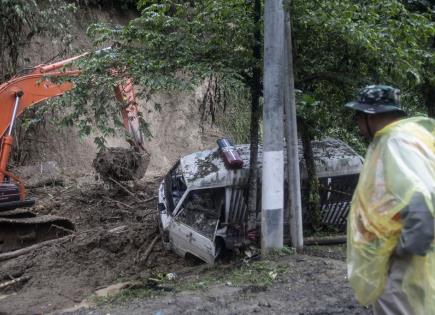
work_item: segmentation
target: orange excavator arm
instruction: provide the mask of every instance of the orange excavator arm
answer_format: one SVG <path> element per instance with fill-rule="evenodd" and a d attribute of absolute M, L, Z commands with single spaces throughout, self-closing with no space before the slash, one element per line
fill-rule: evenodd
<path fill-rule="evenodd" d="M 41 65 L 34 67 L 31 71 L 26 74 L 17 76 L 6 82 L 0 85 L 0 181 L 0 185 L 4 180 L 5 176 L 11 177 L 22 186 L 20 180 L 7 171 L 7 167 L 13 142 L 12 132 L 16 118 L 20 116 L 25 109 L 53 97 L 59 96 L 75 88 L 71 82 L 54 83 L 49 79 L 58 77 L 62 78 L 80 76 L 80 70 L 63 70 L 65 66 L 86 55 L 86 53 L 62 61 L 47 65 Z M 139 123 L 139 109 L 135 99 L 134 87 L 130 78 L 121 78 L 119 84 L 114 87 L 115 97 L 126 105 L 122 110 L 123 124 L 131 136 L 134 146 L 139 150 L 144 150 L 144 142 Z M 116 71 L 111 71 L 114 76 L 118 75 Z"/>

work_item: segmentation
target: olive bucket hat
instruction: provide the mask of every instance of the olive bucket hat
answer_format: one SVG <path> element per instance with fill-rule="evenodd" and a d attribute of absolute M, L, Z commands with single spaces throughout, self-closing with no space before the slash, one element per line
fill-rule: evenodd
<path fill-rule="evenodd" d="M 400 107 L 400 90 L 386 85 L 371 85 L 362 89 L 359 95 L 359 99 L 345 104 L 345 107 L 361 112 L 368 114 L 376 114 L 390 112 L 398 112 L 405 116 L 406 116 L 406 112 Z"/>

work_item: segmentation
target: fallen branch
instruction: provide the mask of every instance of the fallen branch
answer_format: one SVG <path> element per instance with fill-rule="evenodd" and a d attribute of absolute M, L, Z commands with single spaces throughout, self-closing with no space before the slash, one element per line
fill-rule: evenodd
<path fill-rule="evenodd" d="M 146 213 L 145 213 L 140 216 L 143 218 L 147 217 L 151 215 L 156 215 L 156 213 L 150 209 L 145 209 L 145 210 L 150 212 Z"/>
<path fill-rule="evenodd" d="M 117 200 L 109 198 L 110 197 L 105 197 L 106 200 L 110 202 L 119 204 L 131 209 L 136 209 L 132 206 Z"/>
<path fill-rule="evenodd" d="M 68 299 L 75 303 L 79 303 L 83 300 L 79 299 L 76 299 L 68 295 L 64 294 L 61 292 L 57 290 L 54 290 L 58 295 Z"/>
<path fill-rule="evenodd" d="M 158 197 L 159 196 L 155 196 L 151 197 L 145 200 L 144 203 L 146 203 L 152 201 Z"/>
<path fill-rule="evenodd" d="M 134 197 L 134 198 L 139 200 L 135 194 L 128 189 L 123 185 L 111 177 L 109 177 L 109 181 L 110 180 L 117 185 L 126 192 L 133 197 Z"/>
<path fill-rule="evenodd" d="M 304 238 L 304 245 L 326 245 L 341 244 L 346 243 L 346 236 L 344 235 L 339 235 L 335 236 L 315 237 L 310 237 Z"/>
<path fill-rule="evenodd" d="M 160 238 L 160 234 L 158 234 L 152 241 L 145 252 L 142 261 L 144 263 L 146 262 L 152 250 L 156 243 Z"/>
<path fill-rule="evenodd" d="M 1 283 L 0 284 L 0 289 L 3 289 L 14 284 L 16 284 L 20 282 L 26 281 L 30 279 L 30 276 L 23 276 L 12 280 Z"/>
<path fill-rule="evenodd" d="M 39 243 L 25 248 L 2 254 L 0 254 L 0 261 L 2 261 L 18 257 L 24 255 L 44 246 L 45 246 L 57 243 L 63 240 L 67 240 L 74 236 L 75 235 L 69 235 L 64 237 L 50 240 Z"/>
<path fill-rule="evenodd" d="M 127 230 L 127 226 L 125 225 L 121 225 L 123 226 L 119 226 L 109 230 L 108 233 L 119 233 L 123 232 Z"/>

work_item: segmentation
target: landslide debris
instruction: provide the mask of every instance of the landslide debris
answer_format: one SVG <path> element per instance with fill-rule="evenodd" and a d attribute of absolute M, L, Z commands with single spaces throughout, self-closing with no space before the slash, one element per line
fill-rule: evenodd
<path fill-rule="evenodd" d="M 155 196 L 160 177 L 151 181 L 140 183 L 123 183 L 133 195 L 128 194 L 121 190 L 114 191 L 102 183 L 41 187 L 32 189 L 31 193 L 37 200 L 36 205 L 31 210 L 39 214 L 50 214 L 62 216 L 71 219 L 76 227 L 76 232 L 70 236 L 21 256 L 0 262 L 0 284 L 8 283 L 14 279 L 23 279 L 0 289 L 0 314 L 44 314 L 75 305 L 91 295 L 98 289 L 120 281 L 146 278 L 155 273 L 165 273 L 177 270 L 185 264 L 183 259 L 165 250 L 161 242 L 157 242 L 148 256 L 146 252 L 158 232 L 156 221 L 156 202 Z"/>
<path fill-rule="evenodd" d="M 150 155 L 147 151 L 139 152 L 131 149 L 116 147 L 110 147 L 112 148 L 107 148 L 98 152 L 96 157 L 93 161 L 93 167 L 103 180 L 110 181 L 110 180 L 121 181 L 127 181 L 141 178 L 145 175 L 150 159 Z"/>

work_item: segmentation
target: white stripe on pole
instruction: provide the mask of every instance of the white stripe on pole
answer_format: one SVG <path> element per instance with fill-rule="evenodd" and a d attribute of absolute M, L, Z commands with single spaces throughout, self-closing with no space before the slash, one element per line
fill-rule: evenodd
<path fill-rule="evenodd" d="M 262 194 L 262 248 L 266 253 L 270 249 L 283 247 L 283 226 L 284 220 L 283 216 L 284 198 L 283 189 L 284 175 L 283 168 L 284 160 L 283 151 L 271 151 L 263 153 L 263 171 Z"/>
<path fill-rule="evenodd" d="M 269 171 L 263 173 L 263 177 L 262 196 L 264 196 L 262 199 L 262 209 L 276 209 L 283 208 L 283 202 L 284 198 L 283 191 L 283 185 L 284 177 L 283 166 L 284 162 L 283 151 L 271 151 L 267 152 L 264 152 L 263 161 L 264 161 L 263 168 Z"/>

